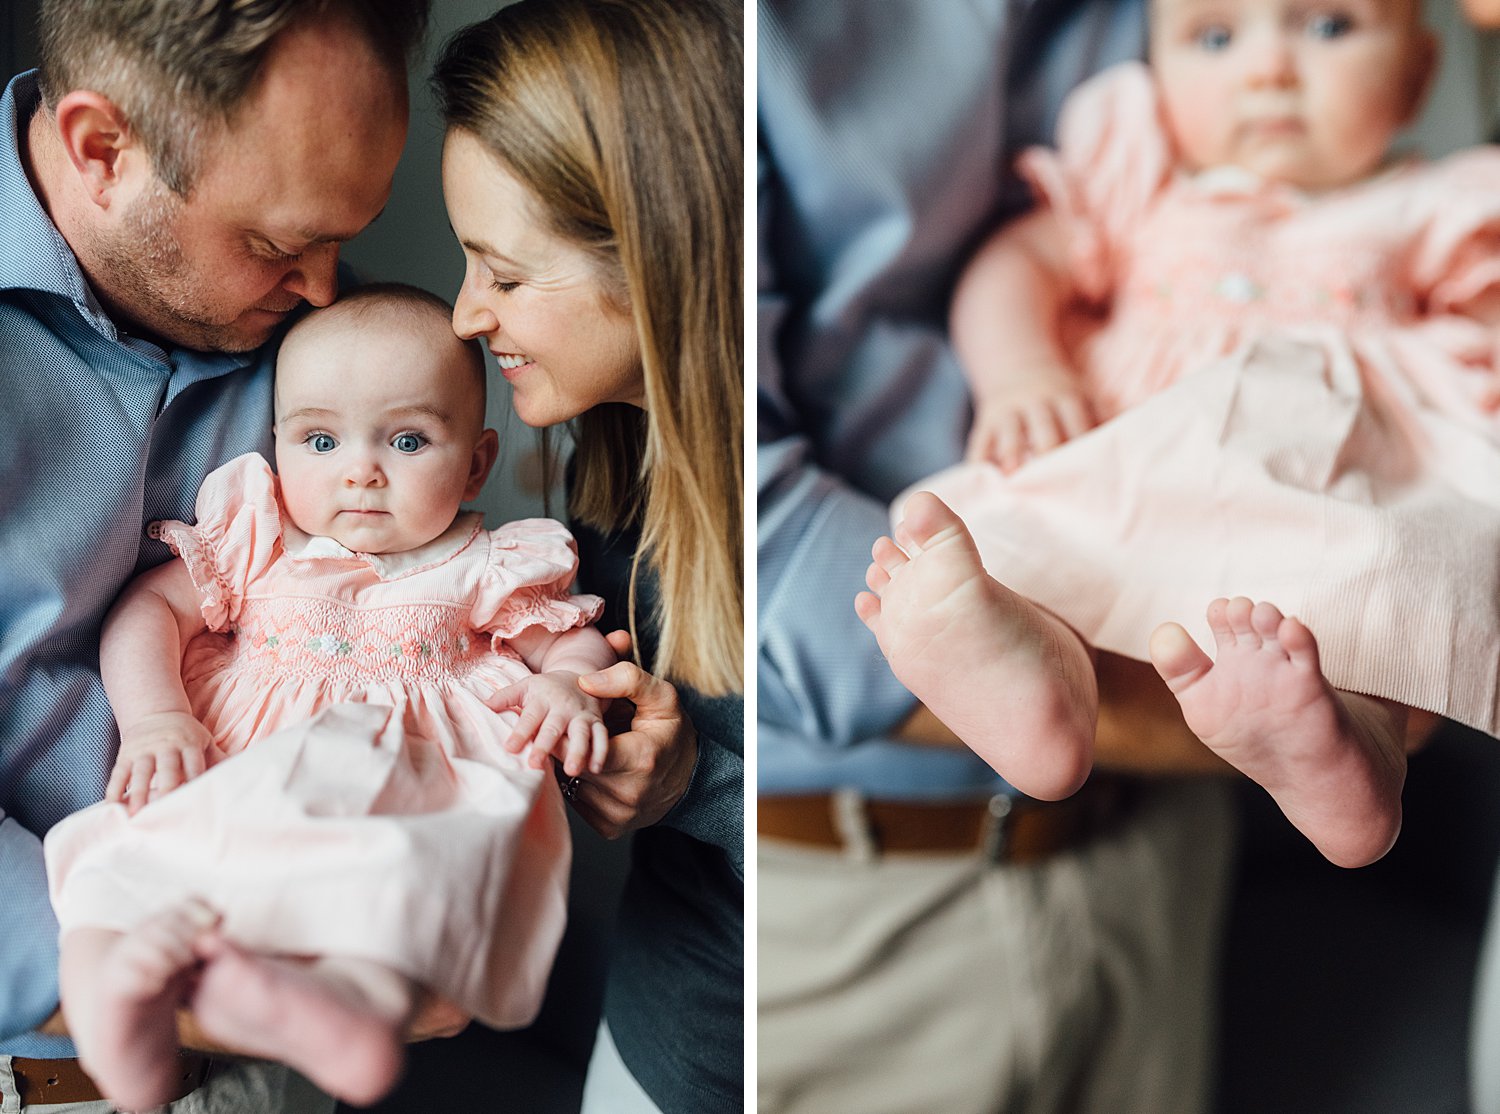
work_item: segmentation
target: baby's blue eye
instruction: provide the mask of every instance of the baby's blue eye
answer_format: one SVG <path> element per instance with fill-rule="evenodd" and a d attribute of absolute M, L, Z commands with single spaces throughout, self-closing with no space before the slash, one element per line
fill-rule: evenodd
<path fill-rule="evenodd" d="M 1226 49 L 1232 41 L 1233 35 L 1231 30 L 1227 26 L 1215 25 L 1201 29 L 1195 36 L 1194 41 L 1198 46 L 1207 51 L 1216 52 Z"/>
<path fill-rule="evenodd" d="M 313 433 L 306 439 L 306 443 L 313 452 L 321 454 L 330 453 L 337 445 L 337 440 L 332 436 L 325 433 Z"/>
<path fill-rule="evenodd" d="M 1353 28 L 1353 21 L 1349 16 L 1342 13 L 1326 13 L 1313 16 L 1307 24 L 1308 34 L 1312 37 L 1322 39 L 1336 39 L 1349 33 Z"/>
<path fill-rule="evenodd" d="M 408 432 L 397 435 L 392 441 L 392 445 L 399 453 L 415 453 L 428 443 L 426 438 L 418 433 Z"/>

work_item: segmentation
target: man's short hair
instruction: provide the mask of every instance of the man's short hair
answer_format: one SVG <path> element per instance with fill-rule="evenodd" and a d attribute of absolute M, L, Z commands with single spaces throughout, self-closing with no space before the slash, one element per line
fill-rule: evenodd
<path fill-rule="evenodd" d="M 361 32 L 377 56 L 394 74 L 404 74 L 424 35 L 431 0 L 43 0 L 39 17 L 40 87 L 50 111 L 66 93 L 83 88 L 109 97 L 125 115 L 135 135 L 151 155 L 156 174 L 179 196 L 190 191 L 203 136 L 214 128 L 228 123 L 251 87 L 277 35 L 299 22 L 340 17 Z"/>

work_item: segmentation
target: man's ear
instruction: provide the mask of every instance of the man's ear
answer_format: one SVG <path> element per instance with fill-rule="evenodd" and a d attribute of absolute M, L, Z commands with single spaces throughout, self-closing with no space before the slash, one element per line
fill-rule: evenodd
<path fill-rule="evenodd" d="M 486 428 L 482 433 L 473 450 L 469 475 L 463 495 L 463 501 L 467 502 L 477 497 L 485 483 L 498 455 L 498 435 L 495 430 Z"/>
<path fill-rule="evenodd" d="M 136 140 L 125 115 L 113 101 L 94 91 L 78 90 L 67 94 L 58 101 L 55 117 L 61 143 L 90 198 L 101 208 L 108 209 L 123 180 L 146 155 Z"/>

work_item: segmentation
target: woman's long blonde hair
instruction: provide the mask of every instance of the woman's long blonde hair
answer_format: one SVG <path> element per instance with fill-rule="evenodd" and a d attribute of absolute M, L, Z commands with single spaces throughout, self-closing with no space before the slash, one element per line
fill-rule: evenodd
<path fill-rule="evenodd" d="M 581 414 L 575 424 L 575 481 L 569 510 L 582 521 L 605 531 L 639 524 L 642 539 L 631 578 L 630 625 L 636 631 L 636 578 L 644 559 L 660 585 L 655 672 L 713 695 L 743 690 L 743 316 L 742 45 L 739 6 L 726 0 L 523 0 L 458 33 L 445 49 L 433 79 L 447 126 L 471 133 L 532 192 L 554 233 L 592 253 L 605 289 L 633 315 L 642 359 L 647 410 L 607 403 Z"/>

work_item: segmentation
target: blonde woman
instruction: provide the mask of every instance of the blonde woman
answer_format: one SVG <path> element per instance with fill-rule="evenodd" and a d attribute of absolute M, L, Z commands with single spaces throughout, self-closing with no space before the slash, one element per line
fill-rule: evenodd
<path fill-rule="evenodd" d="M 737 5 L 715 0 L 524 0 L 457 34 L 433 75 L 446 124 L 442 177 L 449 218 L 467 259 L 453 321 L 459 336 L 484 338 L 511 385 L 516 414 L 530 426 L 574 423 L 568 505 L 580 546 L 582 584 L 618 603 L 612 621 L 632 634 L 634 658 L 583 681 L 588 691 L 635 704 L 630 728 L 612 739 L 607 769 L 565 783 L 565 796 L 606 837 L 638 830 L 613 948 L 604 1014 L 585 1092 L 584 1110 L 706 1113 L 741 1109 L 743 904 L 742 260 L 741 15 Z"/>

